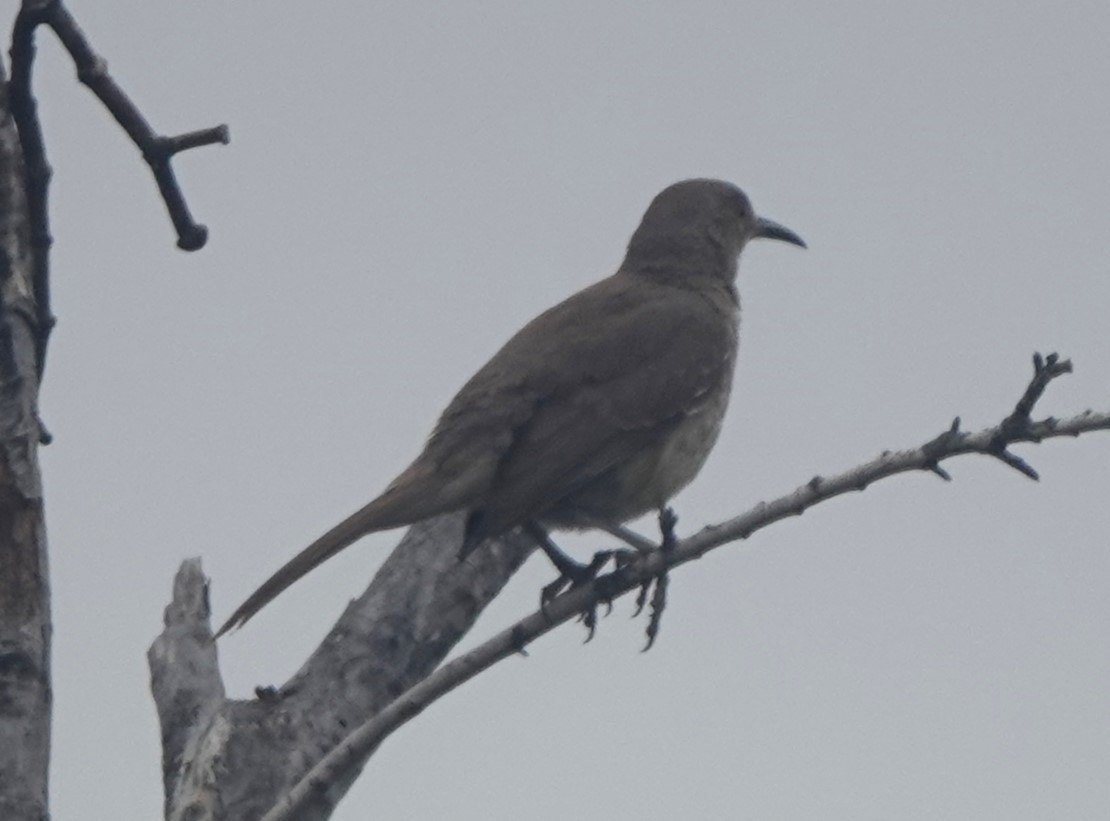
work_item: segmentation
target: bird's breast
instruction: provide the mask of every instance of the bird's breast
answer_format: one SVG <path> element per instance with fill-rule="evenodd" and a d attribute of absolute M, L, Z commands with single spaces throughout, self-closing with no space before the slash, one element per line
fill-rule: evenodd
<path fill-rule="evenodd" d="M 729 367 L 725 380 L 706 396 L 704 402 L 687 414 L 676 426 L 669 436 L 664 439 L 659 448 L 650 494 L 655 500 L 651 507 L 660 507 L 692 481 L 700 471 L 717 441 L 729 400 L 732 372 Z"/>

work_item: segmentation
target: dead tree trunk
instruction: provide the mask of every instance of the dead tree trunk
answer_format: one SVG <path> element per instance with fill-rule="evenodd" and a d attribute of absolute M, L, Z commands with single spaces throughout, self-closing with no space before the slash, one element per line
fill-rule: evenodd
<path fill-rule="evenodd" d="M 51 720 L 50 644 L 51 640 L 50 595 L 45 531 L 37 448 L 40 435 L 36 409 L 39 376 L 36 361 L 36 307 L 34 299 L 32 238 L 26 193 L 23 155 L 6 94 L 0 95 L 0 818 L 15 821 L 48 818 L 47 794 Z M 0 77 L 6 92 L 6 78 Z"/>

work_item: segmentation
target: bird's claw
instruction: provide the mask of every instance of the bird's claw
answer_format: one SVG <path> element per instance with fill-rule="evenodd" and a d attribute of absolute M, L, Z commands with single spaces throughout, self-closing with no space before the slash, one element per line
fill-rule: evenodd
<path fill-rule="evenodd" d="M 576 562 L 554 548 L 544 533 L 540 533 L 540 542 L 559 571 L 559 577 L 542 589 L 540 605 L 542 613 L 547 617 L 550 604 L 563 593 L 596 581 L 599 595 L 598 600 L 607 606 L 606 615 L 612 612 L 612 586 L 624 570 L 645 559 L 650 553 L 621 548 L 597 552 L 587 566 Z M 665 570 L 643 582 L 637 594 L 634 618 L 649 606 L 649 620 L 645 630 L 647 641 L 643 651 L 652 648 L 659 631 L 663 612 L 666 605 L 669 576 Z M 665 554 L 670 553 L 676 544 L 675 527 L 679 518 L 670 507 L 659 510 L 659 520 L 661 539 L 658 550 Z M 586 643 L 593 638 L 597 623 L 597 601 L 578 614 L 587 631 Z M 617 568 L 612 574 L 598 578 L 598 574 L 611 558 Z"/>
<path fill-rule="evenodd" d="M 560 576 L 541 589 L 541 609 L 546 615 L 549 604 L 563 592 L 573 590 L 596 579 L 600 571 L 614 555 L 614 551 L 608 550 L 603 550 L 595 553 L 589 564 L 584 565 L 573 561 L 569 561 L 559 564 Z"/>
<path fill-rule="evenodd" d="M 541 611 L 547 616 L 548 606 L 561 592 L 568 592 L 597 579 L 599 572 L 614 555 L 614 551 L 604 550 L 596 552 L 589 564 L 570 563 L 560 567 L 560 576 L 554 581 L 543 588 L 541 594 Z M 578 620 L 582 622 L 588 631 L 584 641 L 589 642 L 594 637 L 597 621 L 597 602 L 591 604 L 579 614 Z M 607 607 L 606 616 L 613 610 L 610 597 L 602 597 Z"/>
<path fill-rule="evenodd" d="M 652 647 L 658 634 L 664 609 L 666 605 L 669 573 L 665 570 L 658 575 L 647 579 L 641 586 L 636 599 L 636 606 L 633 617 L 637 617 L 648 603 L 650 594 L 650 609 L 648 625 L 645 630 L 647 641 L 642 651 L 645 652 Z M 674 529 L 679 518 L 669 506 L 660 510 L 658 519 L 661 533 L 660 551 L 666 554 L 673 550 L 676 542 Z"/>
<path fill-rule="evenodd" d="M 654 590 L 651 598 L 649 620 L 645 632 L 647 639 L 646 643 L 641 652 L 645 652 L 651 649 L 658 634 L 663 611 L 666 605 L 666 596 L 669 583 L 669 575 L 665 572 L 654 579 Z M 646 591 L 642 590 L 642 596 L 646 597 Z"/>

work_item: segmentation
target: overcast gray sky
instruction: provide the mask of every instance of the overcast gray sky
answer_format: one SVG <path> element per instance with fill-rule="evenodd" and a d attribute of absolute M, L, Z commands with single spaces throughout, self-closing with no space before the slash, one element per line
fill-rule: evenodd
<path fill-rule="evenodd" d="M 811 250 L 756 243 L 741 260 L 741 352 L 734 399 L 721 440 L 702 476 L 675 501 L 684 534 L 889 449 L 921 444 L 960 414 L 971 429 L 999 422 L 1025 387 L 1033 351 L 1060 350 L 1077 370 L 1052 386 L 1039 411 L 1059 415 L 1110 405 L 1110 188 L 1110 6 L 1100 2 L 338 3 L 70 0 L 74 14 L 156 128 L 169 134 L 228 121 L 233 144 L 191 152 L 177 163 L 190 205 L 212 233 L 204 252 L 180 253 L 143 164 L 46 35 L 35 77 L 53 169 L 54 293 L 58 316 L 41 408 L 57 442 L 43 452 L 56 614 L 55 817 L 143 821 L 160 815 L 159 741 L 144 659 L 181 558 L 202 554 L 220 620 L 283 560 L 378 491 L 416 453 L 445 401 L 509 334 L 537 312 L 613 270 L 646 204 L 665 184 L 690 176 L 722 176 L 746 189 L 758 210 L 802 233 Z M 658 646 L 641 656 L 643 624 L 622 601 L 586 647 L 576 626 L 562 629 L 443 700 L 382 746 L 335 819 L 923 819 L 1097 819 L 1110 813 L 1110 550 L 1110 435 L 1020 449 L 1043 474 L 1038 485 L 982 457 L 951 462 L 951 485 L 927 475 L 899 477 L 775 527 L 676 573 Z M 374 571 L 398 534 L 373 536 L 307 578 L 219 648 L 231 694 L 286 678 Z M 481 620 L 467 646 L 531 611 L 551 570 L 536 557 Z M 598 539 L 565 539 L 566 546 L 588 556 Z"/>

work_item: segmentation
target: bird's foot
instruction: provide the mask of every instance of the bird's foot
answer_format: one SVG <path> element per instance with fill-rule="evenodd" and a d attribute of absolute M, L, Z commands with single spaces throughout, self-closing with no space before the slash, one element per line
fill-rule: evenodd
<path fill-rule="evenodd" d="M 602 569 L 614 555 L 614 551 L 606 550 L 596 552 L 589 564 L 584 565 L 572 559 L 554 544 L 544 529 L 535 522 L 526 523 L 526 529 L 548 557 L 559 573 L 558 578 L 542 589 L 540 602 L 541 612 L 548 616 L 548 608 L 552 601 L 562 593 L 580 587 L 593 581 Z M 580 619 L 586 626 L 588 631 L 587 642 L 593 637 L 597 620 L 596 605 L 589 608 L 580 615 Z M 610 612 L 612 607 L 610 602 L 606 602 Z"/>
<path fill-rule="evenodd" d="M 560 574 L 558 578 L 542 588 L 540 606 L 546 616 L 550 603 L 562 593 L 571 591 L 595 580 L 602 569 L 614 555 L 612 550 L 604 550 L 595 553 L 589 564 L 584 565 L 570 559 L 565 554 L 561 554 L 561 560 L 556 566 Z M 597 622 L 597 606 L 593 605 L 582 612 L 579 617 L 587 629 L 587 642 L 593 638 Z M 612 610 L 611 601 L 604 600 L 608 609 L 606 615 Z"/>
<path fill-rule="evenodd" d="M 641 586 L 636 601 L 636 608 L 632 617 L 638 616 L 650 601 L 649 621 L 645 631 L 647 638 L 646 644 L 642 651 L 645 652 L 652 647 L 657 636 L 666 604 L 669 579 L 669 571 L 665 570 L 657 576 L 648 578 Z M 674 529 L 678 519 L 672 508 L 667 507 L 659 511 L 659 522 L 661 534 L 661 542 L 659 550 L 666 554 L 672 551 L 676 542 Z"/>
<path fill-rule="evenodd" d="M 615 555 L 613 550 L 603 550 L 596 553 L 588 564 L 579 563 L 562 554 L 556 568 L 560 574 L 557 579 L 544 587 L 541 594 L 541 605 L 545 607 L 553 601 L 560 593 L 577 588 L 594 580 L 605 565 Z"/>

